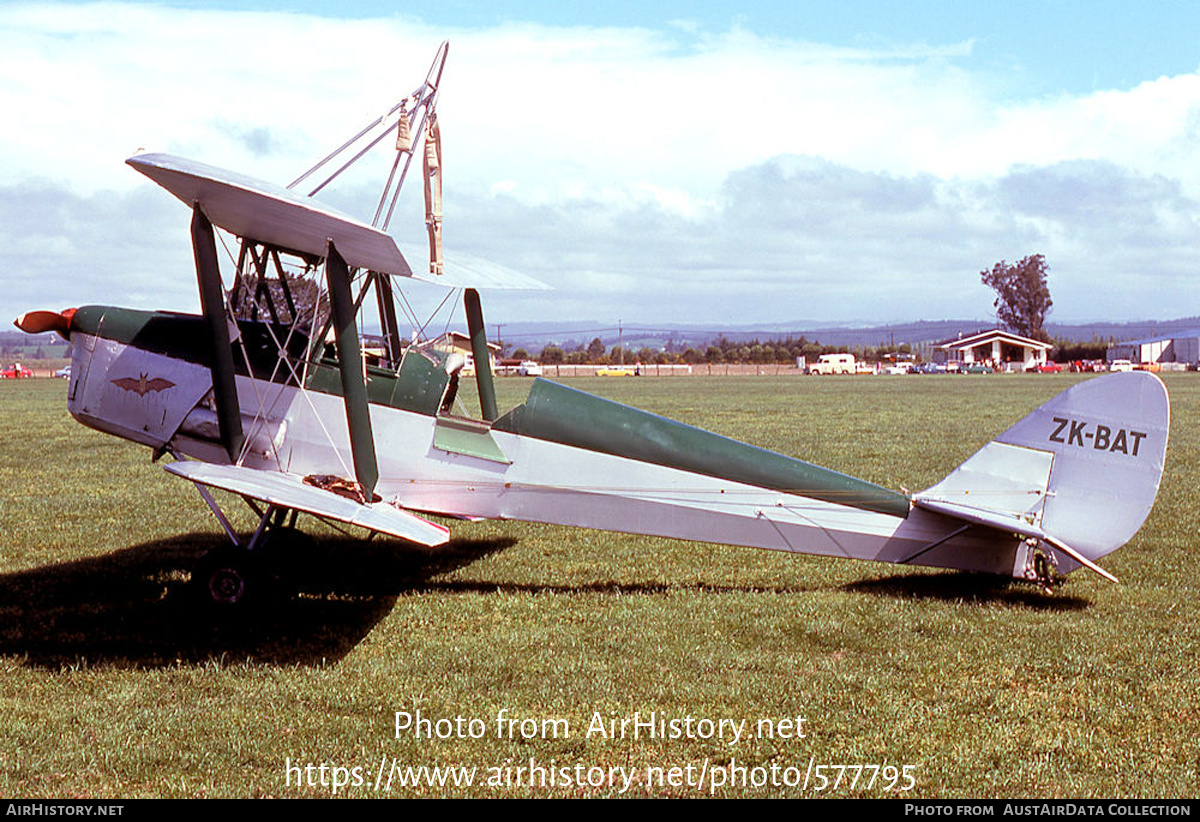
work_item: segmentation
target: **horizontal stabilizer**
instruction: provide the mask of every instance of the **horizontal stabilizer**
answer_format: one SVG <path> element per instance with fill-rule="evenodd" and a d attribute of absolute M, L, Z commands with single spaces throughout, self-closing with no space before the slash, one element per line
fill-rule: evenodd
<path fill-rule="evenodd" d="M 924 498 L 915 497 L 913 502 L 918 507 L 968 522 L 1027 537 L 1039 539 L 1058 549 L 1075 561 L 1113 582 L 1118 582 L 1117 578 L 1063 542 L 1046 533 L 1040 528 L 1028 521 L 1028 517 L 1017 515 L 1007 511 L 996 511 L 965 505 Z"/>
<path fill-rule="evenodd" d="M 912 500 L 915 506 L 953 518 L 1028 537 L 1044 538 L 1045 534 L 1041 528 L 1031 522 L 1028 518 L 1006 511 L 998 511 L 917 496 Z"/>
<path fill-rule="evenodd" d="M 167 471 L 198 484 L 217 488 L 267 503 L 335 520 L 427 546 L 443 545 L 449 538 L 450 530 L 385 503 L 363 504 L 331 492 L 307 485 L 298 476 L 237 466 L 211 464 L 195 461 L 181 461 L 164 466 Z"/>

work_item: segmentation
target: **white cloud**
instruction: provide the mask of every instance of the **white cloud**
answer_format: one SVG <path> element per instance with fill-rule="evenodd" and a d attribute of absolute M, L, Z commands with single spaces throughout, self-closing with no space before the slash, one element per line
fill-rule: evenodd
<path fill-rule="evenodd" d="M 487 29 L 436 31 L 414 19 L 336 20 L 301 14 L 207 11 L 106 3 L 0 6 L 1 197 L 7 214 L 35 213 L 39 232 L 20 234 L 13 224 L 0 226 L 5 280 L 105 263 L 147 279 L 137 290 L 175 300 L 186 286 L 166 288 L 162 265 L 187 268 L 188 259 L 172 251 L 169 264 L 148 248 L 156 243 L 186 250 L 186 225 L 172 201 L 121 162 L 140 147 L 169 151 L 280 182 L 289 180 L 420 81 L 441 38 L 452 41 L 441 101 L 446 179 L 447 242 L 556 282 L 559 296 L 538 297 L 538 311 L 579 312 L 667 320 L 678 310 L 705 321 L 806 317 L 897 319 L 986 314 L 991 303 L 976 273 L 999 258 L 1043 252 L 1051 262 L 1057 318 L 1154 314 L 1159 303 L 1098 296 L 1094 283 L 1134 275 L 1169 292 L 1170 314 L 1200 313 L 1182 282 L 1199 247 L 1194 206 L 1200 198 L 1200 75 L 1153 79 L 1126 91 L 1020 101 L 996 96 L 1004 81 L 972 64 L 972 42 L 851 49 L 676 24 L 663 30 L 505 25 Z M 328 194 L 340 206 L 374 201 L 358 184 Z M 0 303 L 10 314 L 32 308 L 7 287 Z M 523 317 L 534 303 L 502 298 L 500 303 Z M 74 300 L 64 283 L 52 305 Z M 422 229 L 414 208 L 402 219 Z"/>

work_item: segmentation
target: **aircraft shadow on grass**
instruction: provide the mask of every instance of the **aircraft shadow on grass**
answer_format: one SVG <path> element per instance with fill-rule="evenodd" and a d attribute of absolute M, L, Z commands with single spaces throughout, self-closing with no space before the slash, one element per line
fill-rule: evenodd
<path fill-rule="evenodd" d="M 222 535 L 190 534 L 133 546 L 103 556 L 0 575 L 0 654 L 26 657 L 30 664 L 52 667 L 76 664 L 126 664 L 160 666 L 219 658 L 277 664 L 319 664 L 343 658 L 391 611 L 400 595 L 426 586 L 429 580 L 512 546 L 516 539 L 454 540 L 436 551 L 391 540 L 364 541 L 343 536 L 307 541 L 274 565 L 277 577 L 260 598 L 229 607 L 217 605 L 191 583 L 191 570 L 205 553 L 229 544 Z"/>
<path fill-rule="evenodd" d="M 1072 611 L 1086 609 L 1091 603 L 1088 599 L 1056 592 L 1052 595 L 1032 585 L 997 575 L 948 571 L 932 572 L 858 580 L 838 586 L 836 590 L 899 599 L 959 601 L 981 604 L 994 603 L 1037 610 Z M 454 593 L 591 594 L 617 596 L 640 595 L 651 596 L 684 591 L 700 591 L 712 593 L 767 594 L 788 594 L 799 595 L 831 590 L 830 586 L 822 583 L 777 585 L 751 584 L 655 582 L 635 582 L 610 579 L 568 584 L 493 582 L 465 580 L 436 580 L 423 587 Z"/>
<path fill-rule="evenodd" d="M 1079 611 L 1090 606 L 1090 601 L 1084 598 L 1059 592 L 1051 596 L 1031 585 L 1015 583 L 1010 579 L 988 574 L 930 572 L 860 580 L 842 585 L 841 590 L 888 598 L 947 601 L 958 601 L 981 604 L 991 603 L 1057 612 Z"/>
<path fill-rule="evenodd" d="M 205 554 L 228 545 L 223 535 L 190 534 L 134 546 L 97 557 L 0 575 L 0 654 L 23 656 L 33 665 L 120 664 L 161 666 L 220 658 L 272 664 L 316 665 L 342 659 L 392 610 L 401 594 L 422 590 L 458 593 L 522 592 L 652 596 L 686 588 L 747 593 L 758 591 L 802 593 L 813 588 L 601 581 L 559 585 L 440 580 L 436 578 L 517 544 L 515 539 L 455 540 L 437 551 L 393 540 L 364 541 L 347 537 L 311 539 L 289 547 L 289 554 L 277 558 L 270 594 L 230 607 L 216 605 L 191 582 L 191 571 Z M 986 574 L 929 573 L 857 581 L 841 586 L 841 590 L 884 597 L 993 603 L 1058 611 L 1080 610 L 1090 604 L 1086 599 L 1060 595 L 1050 598 L 1034 588 Z"/>
<path fill-rule="evenodd" d="M 274 664 L 321 664 L 343 658 L 393 609 L 400 595 L 418 590 L 464 593 L 523 592 L 653 596 L 680 589 L 681 585 L 610 580 L 560 585 L 479 582 L 435 579 L 516 544 L 516 539 L 454 540 L 437 551 L 392 540 L 364 541 L 343 536 L 302 541 L 274 563 L 277 575 L 269 595 L 231 607 L 217 606 L 191 583 L 191 570 L 204 555 L 227 545 L 223 535 L 190 534 L 133 546 L 103 556 L 0 575 L 0 654 L 23 656 L 32 664 L 49 667 L 78 664 L 125 664 L 159 666 L 219 658 Z M 1065 611 L 1086 608 L 1089 601 L 1069 596 L 1047 597 L 1036 589 L 984 574 L 930 573 L 858 581 L 842 586 L 841 590 L 887 597 L 999 603 L 1032 608 Z M 712 591 L 780 592 L 780 587 L 682 585 Z"/>

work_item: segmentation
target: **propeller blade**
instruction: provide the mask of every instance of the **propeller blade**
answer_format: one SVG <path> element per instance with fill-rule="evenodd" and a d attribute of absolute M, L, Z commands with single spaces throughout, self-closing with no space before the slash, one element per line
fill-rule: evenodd
<path fill-rule="evenodd" d="M 27 333 L 35 334 L 53 331 L 58 333 L 65 338 L 69 337 L 70 322 L 75 312 L 74 308 L 56 312 L 42 310 L 27 312 L 16 319 L 14 324 L 21 330 Z"/>

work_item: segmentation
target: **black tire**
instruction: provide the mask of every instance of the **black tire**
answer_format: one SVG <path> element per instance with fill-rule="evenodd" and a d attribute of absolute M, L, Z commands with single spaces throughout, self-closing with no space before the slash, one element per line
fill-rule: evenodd
<path fill-rule="evenodd" d="M 209 551 L 200 558 L 192 572 L 191 587 L 196 596 L 202 601 L 224 609 L 243 609 L 262 596 L 265 580 L 256 557 L 241 547 L 226 545 Z"/>

